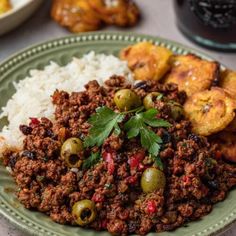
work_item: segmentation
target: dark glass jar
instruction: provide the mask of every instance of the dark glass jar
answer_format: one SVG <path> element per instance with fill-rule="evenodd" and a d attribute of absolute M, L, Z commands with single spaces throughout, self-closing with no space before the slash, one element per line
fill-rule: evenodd
<path fill-rule="evenodd" d="M 223 50 L 236 51 L 236 0 L 174 0 L 175 4 L 175 10 L 176 14 L 177 24 L 179 28 L 187 37 L 196 42 L 204 46 L 216 49 Z"/>

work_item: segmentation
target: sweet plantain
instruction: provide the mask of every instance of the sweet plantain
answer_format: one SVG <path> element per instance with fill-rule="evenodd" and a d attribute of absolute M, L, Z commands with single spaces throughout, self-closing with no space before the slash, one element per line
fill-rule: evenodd
<path fill-rule="evenodd" d="M 170 68 L 170 59 L 172 55 L 172 52 L 166 48 L 162 47 L 156 46 L 149 42 L 141 42 L 121 50 L 120 54 L 120 58 L 127 61 L 129 67 L 133 72 L 136 80 L 160 80 L 167 72 Z"/>
<path fill-rule="evenodd" d="M 196 93 L 189 97 L 184 105 L 184 111 L 186 116 L 192 123 L 192 127 L 194 132 L 200 135 L 207 136 L 218 132 L 222 130 L 228 126 L 235 116 L 235 112 L 234 111 L 236 107 L 236 103 L 227 92 L 222 89 L 214 86 L 211 90 L 207 90 Z"/>
<path fill-rule="evenodd" d="M 197 56 L 192 54 L 186 55 L 177 55 L 172 58 L 172 64 L 170 72 L 165 79 L 164 83 L 173 83 L 177 84 L 180 91 L 185 91 L 188 97 L 195 93 L 201 91 L 205 90 L 210 88 L 212 84 L 219 80 L 219 64 L 216 62 L 212 62 L 202 59 Z"/>
<path fill-rule="evenodd" d="M 226 70 L 221 73 L 221 77 L 219 85 L 221 87 L 228 91 L 232 96 L 235 100 L 236 98 L 236 71 Z"/>

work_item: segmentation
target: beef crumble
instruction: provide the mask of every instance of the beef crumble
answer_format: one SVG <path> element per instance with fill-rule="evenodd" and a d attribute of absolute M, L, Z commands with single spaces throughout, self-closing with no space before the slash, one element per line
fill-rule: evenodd
<path fill-rule="evenodd" d="M 76 225 L 76 221 L 72 215 L 72 208 L 75 203 L 84 199 L 89 199 L 95 202 L 97 215 L 94 221 L 84 227 L 99 230 L 108 230 L 111 234 L 126 235 L 134 233 L 144 235 L 151 231 L 161 232 L 173 230 L 190 221 L 198 219 L 210 212 L 214 203 L 224 200 L 228 192 L 236 183 L 236 168 L 225 162 L 215 153 L 206 139 L 191 133 L 191 123 L 183 118 L 176 121 L 171 118 L 169 105 L 161 100 L 155 102 L 155 108 L 159 110 L 158 116 L 169 121 L 172 125 L 169 129 L 159 128 L 152 128 L 163 140 L 160 157 L 164 165 L 164 171 L 166 178 L 166 184 L 165 189 L 159 189 L 149 193 L 144 193 L 140 185 L 140 179 L 145 169 L 153 165 L 153 161 L 141 145 L 139 139 L 135 138 L 128 140 L 121 131 L 119 137 L 113 134 L 106 139 L 102 147 L 102 159 L 94 166 L 86 170 L 79 168 L 69 168 L 64 160 L 60 155 L 60 150 L 64 141 L 71 137 L 77 137 L 83 140 L 88 134 L 90 126 L 88 120 L 98 107 L 106 106 L 117 112 L 113 99 L 116 91 L 123 88 L 128 88 L 133 90 L 142 98 L 151 92 L 158 91 L 171 100 L 183 104 L 186 97 L 184 93 L 179 93 L 177 88 L 174 84 L 162 85 L 154 81 L 141 82 L 132 86 L 125 83 L 125 78 L 118 76 L 112 76 L 102 87 L 95 81 L 89 82 L 85 87 L 86 91 L 69 94 L 63 91 L 55 91 L 52 97 L 52 101 L 55 106 L 55 123 L 45 118 L 37 119 L 32 119 L 28 126 L 19 126 L 25 136 L 23 150 L 19 151 L 7 150 L 4 154 L 4 164 L 12 168 L 12 174 L 19 188 L 17 195 L 20 201 L 26 208 L 43 212 L 49 216 L 56 222 L 63 224 Z M 84 156 L 85 160 L 92 151 L 96 151 L 97 147 L 94 147 L 90 150 L 85 150 Z M 104 157 L 109 154 L 112 159 L 112 169 Z M 139 160 L 138 165 L 131 165 L 131 159 Z"/>

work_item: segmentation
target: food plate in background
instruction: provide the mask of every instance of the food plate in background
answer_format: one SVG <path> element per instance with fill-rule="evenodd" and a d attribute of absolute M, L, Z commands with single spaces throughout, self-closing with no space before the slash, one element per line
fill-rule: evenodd
<path fill-rule="evenodd" d="M 12 7 L 10 10 L 2 14 L 0 14 L 0 35 L 2 35 L 12 30 L 18 26 L 22 23 L 29 17 L 33 14 L 43 1 L 44 0 L 10 0 Z"/>
<path fill-rule="evenodd" d="M 91 51 L 98 53 L 112 54 L 117 55 L 120 49 L 128 45 L 142 41 L 150 41 L 157 45 L 165 46 L 175 53 L 179 54 L 194 53 L 206 59 L 211 60 L 209 57 L 201 53 L 174 42 L 156 37 L 125 33 L 102 33 L 87 33 L 54 40 L 31 47 L 21 52 L 16 54 L 1 64 L 0 65 L 0 107 L 3 107 L 15 91 L 12 82 L 17 81 L 26 77 L 30 69 L 43 69 L 50 61 L 54 61 L 61 65 L 67 64 L 74 56 L 79 57 Z M 21 229 L 34 235 L 69 236 L 73 235 L 88 236 L 98 235 L 103 236 L 109 236 L 108 232 L 98 232 L 91 230 L 86 230 L 79 227 L 66 226 L 55 223 L 48 217 L 42 213 L 26 210 L 18 201 L 14 193 L 16 189 L 13 179 L 9 174 L 4 167 L 0 165 L 0 213 Z M 219 233 L 227 229 L 236 219 L 236 190 L 232 190 L 224 202 L 216 204 L 211 213 L 200 220 L 187 224 L 186 227 L 182 227 L 172 232 L 154 233 L 147 234 L 151 236 L 157 235 L 162 236 L 169 236 L 173 235 L 178 236 L 204 236 Z M 1 128 L 4 124 L 4 121 L 0 122 Z"/>

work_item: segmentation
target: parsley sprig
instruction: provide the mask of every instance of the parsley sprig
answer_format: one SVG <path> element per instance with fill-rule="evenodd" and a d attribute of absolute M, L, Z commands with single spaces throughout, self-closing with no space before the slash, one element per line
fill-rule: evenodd
<path fill-rule="evenodd" d="M 118 123 L 122 122 L 124 118 L 124 114 L 115 112 L 109 108 L 105 106 L 101 107 L 96 110 L 96 114 L 92 115 L 90 119 L 88 121 L 92 126 L 89 131 L 89 136 L 86 137 L 84 143 L 85 147 L 100 146 L 101 146 L 106 138 L 114 131 L 114 132 L 117 136 L 121 131 L 119 126 Z"/>
<path fill-rule="evenodd" d="M 82 167 L 83 170 L 88 169 L 95 165 L 100 161 L 101 157 L 99 152 L 95 152 L 97 153 L 92 153 L 88 158 L 84 160 Z"/>
<path fill-rule="evenodd" d="M 152 156 L 156 156 L 159 154 L 160 148 L 160 144 L 162 143 L 162 139 L 153 131 L 147 126 L 154 127 L 169 127 L 170 123 L 162 119 L 159 119 L 156 117 L 158 113 L 159 112 L 155 109 L 151 109 L 145 112 L 136 113 L 135 115 L 131 117 L 129 121 L 125 123 L 124 127 L 127 132 L 127 135 L 129 139 L 136 137 L 140 134 L 141 144 Z"/>
<path fill-rule="evenodd" d="M 124 125 L 124 130 L 126 131 L 128 139 L 134 138 L 140 136 L 141 145 L 146 149 L 154 160 L 157 165 L 161 167 L 162 165 L 159 155 L 160 150 L 162 142 L 162 139 L 149 127 L 169 127 L 172 125 L 170 123 L 162 119 L 157 118 L 158 111 L 155 109 L 150 109 L 142 113 L 143 107 L 138 108 L 134 110 L 128 112 L 118 113 L 105 106 L 97 109 L 95 114 L 91 116 L 91 118 L 87 121 L 92 125 L 89 131 L 89 135 L 85 138 L 84 143 L 85 147 L 100 146 L 104 143 L 105 139 L 109 137 L 113 132 L 115 135 L 119 135 L 121 131 L 119 124 L 123 121 L 127 113 L 135 113 Z M 99 161 L 100 154 L 94 153 L 84 162 L 84 168 L 91 166 Z"/>

